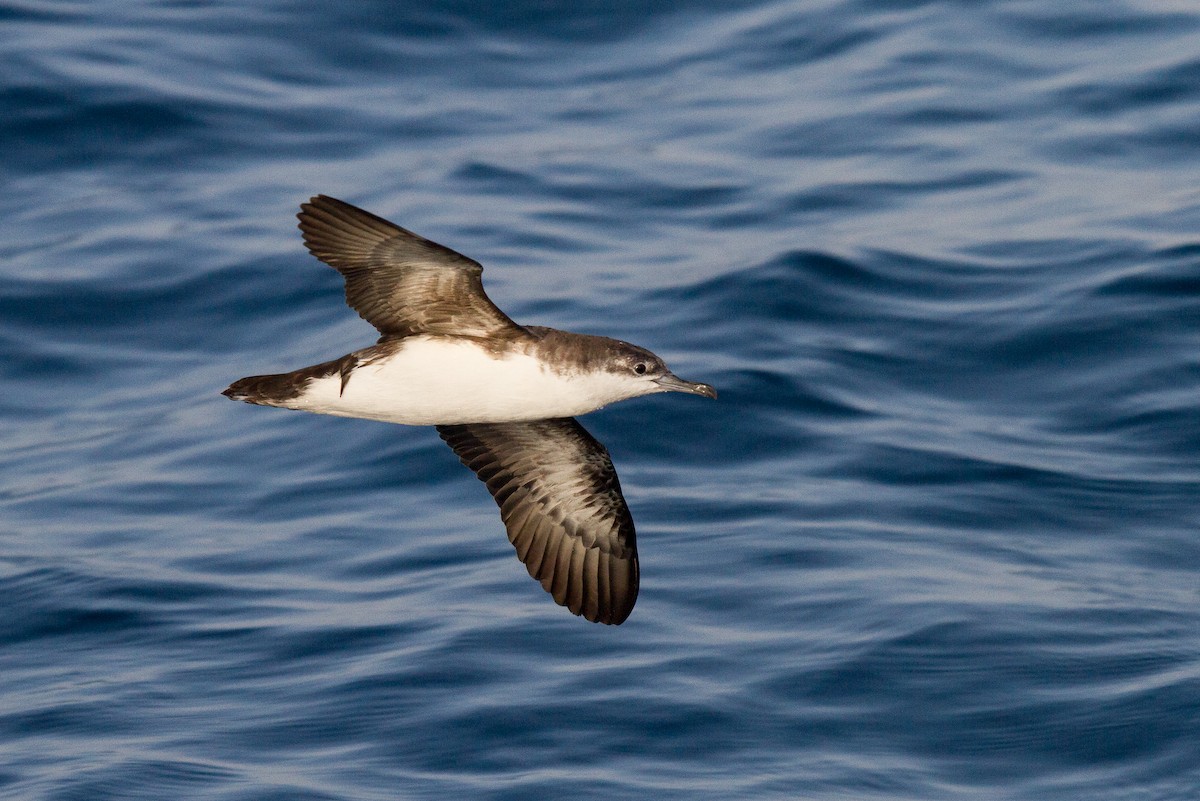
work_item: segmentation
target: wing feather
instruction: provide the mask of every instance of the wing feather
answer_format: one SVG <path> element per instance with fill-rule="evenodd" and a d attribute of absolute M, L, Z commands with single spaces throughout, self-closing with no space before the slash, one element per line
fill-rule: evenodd
<path fill-rule="evenodd" d="M 301 205 L 298 224 L 310 253 L 339 271 L 345 279 L 346 303 L 384 335 L 445 334 L 461 336 L 511 338 L 531 336 L 496 307 L 485 294 L 481 279 L 482 267 L 478 262 L 352 205 L 322 194 Z"/>
<path fill-rule="evenodd" d="M 572 418 L 516 423 L 451 425 L 437 426 L 439 433 L 464 463 L 483 480 L 497 502 L 510 540 L 528 571 L 559 604 L 591 621 L 618 625 L 627 618 L 635 604 L 639 585 L 639 572 L 634 525 L 622 495 L 617 476 L 606 449 Z"/>

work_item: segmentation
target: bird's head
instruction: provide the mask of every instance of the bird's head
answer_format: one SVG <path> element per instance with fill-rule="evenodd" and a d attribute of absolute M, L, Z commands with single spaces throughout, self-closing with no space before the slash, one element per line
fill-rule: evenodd
<path fill-rule="evenodd" d="M 711 385 L 683 380 L 672 373 L 662 359 L 646 349 L 618 340 L 610 340 L 611 344 L 606 350 L 602 363 L 603 372 L 612 379 L 614 389 L 620 390 L 622 399 L 663 392 L 680 392 L 715 399 L 718 393 Z"/>

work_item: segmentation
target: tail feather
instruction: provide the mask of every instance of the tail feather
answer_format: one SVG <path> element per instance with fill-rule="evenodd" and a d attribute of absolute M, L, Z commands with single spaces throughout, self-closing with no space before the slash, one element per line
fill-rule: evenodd
<path fill-rule="evenodd" d="M 290 374 L 277 374 L 245 377 L 232 383 L 222 394 L 233 400 L 264 405 L 274 405 L 300 395 L 303 386 L 292 381 Z"/>
<path fill-rule="evenodd" d="M 350 356 L 287 373 L 253 376 L 242 378 L 232 383 L 222 394 L 231 399 L 260 405 L 277 406 L 284 405 L 303 394 L 311 380 L 326 377 L 343 372 L 343 364 Z"/>

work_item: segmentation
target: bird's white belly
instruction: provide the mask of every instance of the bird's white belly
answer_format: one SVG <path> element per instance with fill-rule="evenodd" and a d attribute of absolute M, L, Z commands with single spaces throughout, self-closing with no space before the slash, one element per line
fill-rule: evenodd
<path fill-rule="evenodd" d="M 596 397 L 586 385 L 546 368 L 538 359 L 521 353 L 508 353 L 497 356 L 472 343 L 433 337 L 413 337 L 388 358 L 355 368 L 343 388 L 340 374 L 312 380 L 303 393 L 285 405 L 312 412 L 414 425 L 523 421 L 580 415 L 604 405 L 609 399 Z"/>

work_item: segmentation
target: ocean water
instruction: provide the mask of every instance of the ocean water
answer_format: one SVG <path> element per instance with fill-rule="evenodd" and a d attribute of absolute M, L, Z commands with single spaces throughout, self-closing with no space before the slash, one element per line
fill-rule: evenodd
<path fill-rule="evenodd" d="M 1192 2 L 897 2 L 893 0 L 563 3 L 17 2 L 0 3 L 0 797 L 19 799 L 972 799 L 1200 799 L 1200 9 Z M 490 296 L 517 320 L 628 339 L 657 351 L 682 376 L 715 384 L 719 402 L 666 394 L 616 405 L 582 421 L 611 451 L 638 527 L 643 575 L 638 607 L 622 627 L 592 626 L 553 604 L 513 556 L 491 498 L 431 431 L 232 404 L 218 394 L 233 378 L 324 361 L 374 341 L 374 331 L 343 305 L 339 276 L 307 255 L 294 224 L 298 204 L 317 192 L 345 198 L 482 261 Z"/>

